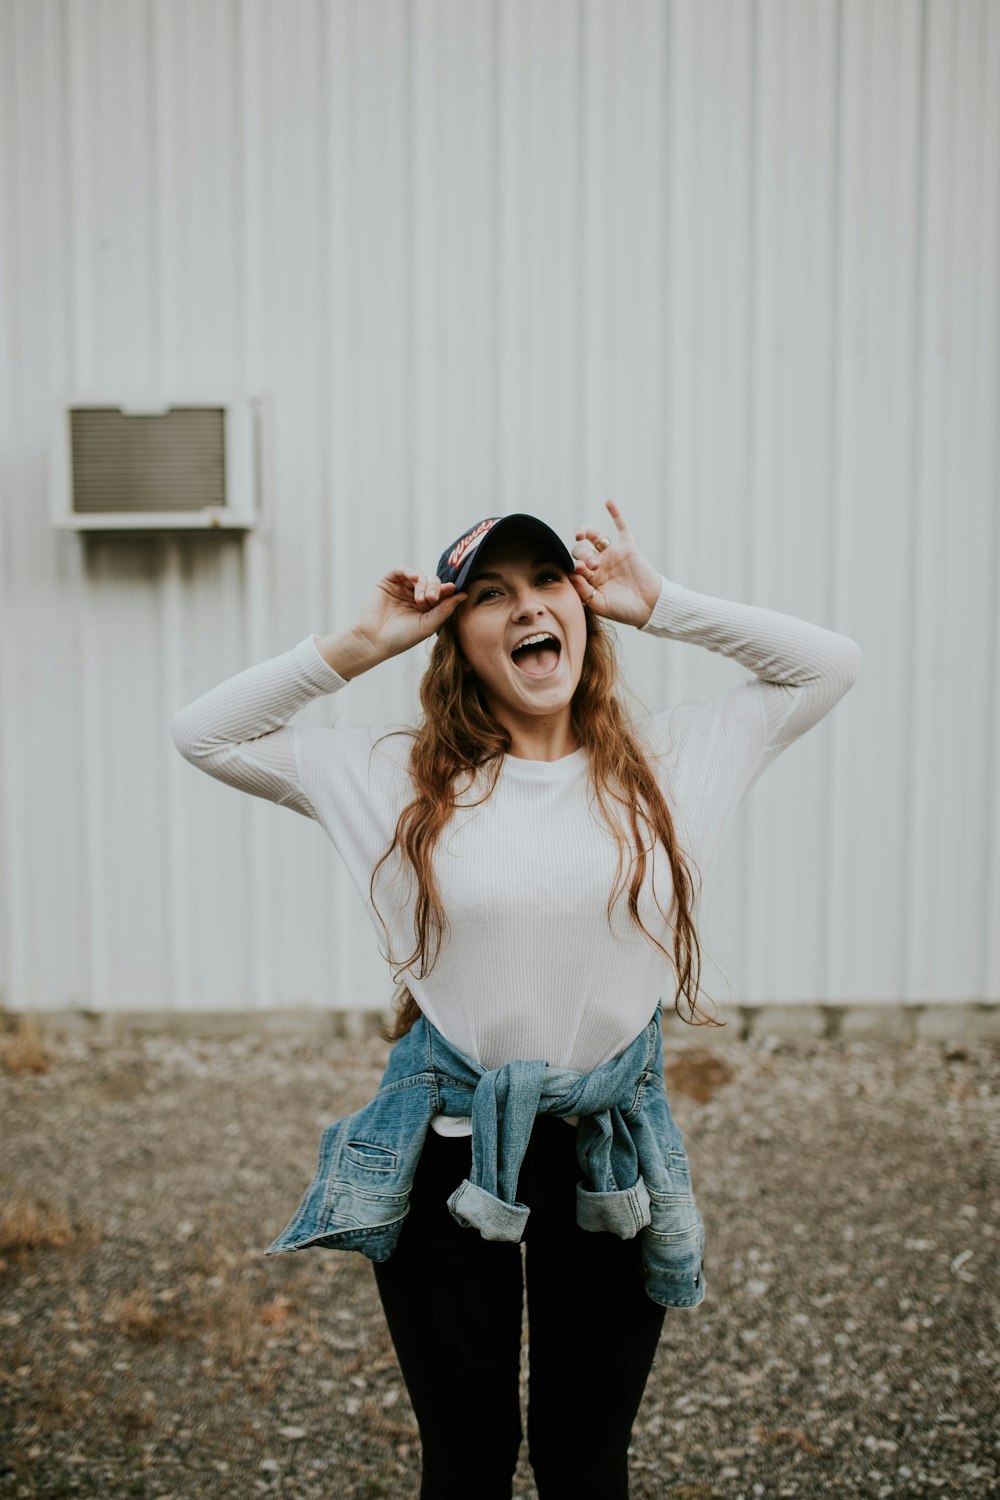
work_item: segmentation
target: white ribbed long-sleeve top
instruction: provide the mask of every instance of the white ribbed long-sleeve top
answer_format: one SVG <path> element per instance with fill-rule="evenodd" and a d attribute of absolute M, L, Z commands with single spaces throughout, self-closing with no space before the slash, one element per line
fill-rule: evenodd
<path fill-rule="evenodd" d="M 438 841 L 433 862 L 448 922 L 438 960 L 426 978 L 404 977 L 426 1017 L 455 1045 L 489 1069 L 515 1059 L 543 1059 L 552 1065 L 587 1071 L 617 1055 L 649 1021 L 661 996 L 672 1005 L 675 989 L 672 962 L 642 934 L 627 913 L 627 891 L 617 899 L 609 925 L 607 903 L 616 878 L 618 848 L 588 785 L 588 752 L 583 748 L 551 763 L 506 756 L 494 792 L 478 808 L 464 805 L 482 795 L 484 775 L 460 788 L 459 806 Z M 635 724 L 670 807 L 681 847 L 693 860 L 692 879 L 705 881 L 731 817 L 747 791 L 776 757 L 832 709 L 859 675 L 861 651 L 856 640 L 786 614 L 699 593 L 665 579 L 644 633 L 694 643 L 742 663 L 754 677 L 707 701 L 683 703 Z M 309 700 L 350 686 L 321 655 L 312 633 L 291 649 L 234 675 L 181 709 L 169 723 L 175 746 L 193 765 L 227 784 L 318 821 L 345 862 L 385 951 L 385 934 L 368 895 L 372 870 L 392 841 L 399 813 L 413 795 L 406 762 L 412 740 L 398 726 L 373 728 L 299 725 L 288 722 Z M 409 957 L 415 947 L 415 877 L 396 852 L 381 872 L 374 895 L 389 932 L 393 959 Z M 640 908 L 645 925 L 672 955 L 672 933 L 656 903 L 669 914 L 673 897 L 670 863 L 660 845 L 648 863 Z"/>

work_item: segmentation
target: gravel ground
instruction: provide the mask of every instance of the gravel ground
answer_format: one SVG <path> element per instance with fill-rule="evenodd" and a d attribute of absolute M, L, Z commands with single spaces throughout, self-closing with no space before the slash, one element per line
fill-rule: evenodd
<path fill-rule="evenodd" d="M 372 1096 L 388 1049 L 381 1041 L 94 1039 L 45 1037 L 48 1071 L 30 1072 L 9 1044 L 0 1080 L 0 1494 L 14 1496 L 333 1497 L 416 1496 L 420 1464 L 416 1430 L 364 1257 L 321 1251 L 263 1258 L 311 1178 L 322 1125 Z M 778 1041 L 776 1037 L 673 1047 L 666 1076 L 675 1115 L 684 1133 L 707 1233 L 706 1300 L 697 1310 L 671 1311 L 633 1437 L 632 1500 L 749 1500 L 754 1497 L 997 1495 L 998 1044 Z M 535 1496 L 523 1449 L 515 1494 Z"/>

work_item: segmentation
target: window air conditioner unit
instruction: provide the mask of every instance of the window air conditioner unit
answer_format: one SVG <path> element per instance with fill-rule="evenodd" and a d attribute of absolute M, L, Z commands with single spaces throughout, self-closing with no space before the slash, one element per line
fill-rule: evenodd
<path fill-rule="evenodd" d="M 253 529 L 263 517 L 267 456 L 269 452 L 270 408 L 269 398 L 225 395 L 216 399 L 175 397 L 122 399 L 120 390 L 116 397 L 88 396 L 60 402 L 55 415 L 50 468 L 51 523 L 57 528 L 78 531 Z"/>

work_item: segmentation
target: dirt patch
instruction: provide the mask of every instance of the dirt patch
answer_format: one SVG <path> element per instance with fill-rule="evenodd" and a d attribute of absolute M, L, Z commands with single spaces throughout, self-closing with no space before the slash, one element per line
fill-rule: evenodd
<path fill-rule="evenodd" d="M 98 1039 L 34 1037 L 0 1076 L 0 1493 L 13 1496 L 340 1497 L 417 1495 L 419 1438 L 364 1257 L 320 1250 L 266 1258 L 262 1252 L 290 1217 L 313 1172 L 322 1126 L 372 1097 L 388 1048 L 380 1041 Z M 632 1500 L 771 1500 L 775 1497 L 989 1495 L 995 1483 L 999 1047 L 767 1041 L 672 1050 L 666 1069 L 672 1107 L 685 1136 L 707 1232 L 705 1303 L 670 1314 L 633 1438 Z M 535 1494 L 524 1454 L 514 1494 L 523 1500 Z"/>

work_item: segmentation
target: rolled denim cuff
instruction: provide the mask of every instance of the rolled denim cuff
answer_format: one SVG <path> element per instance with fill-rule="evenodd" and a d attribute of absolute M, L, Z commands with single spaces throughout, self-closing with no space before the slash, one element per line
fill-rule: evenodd
<path fill-rule="evenodd" d="M 521 1242 L 530 1210 L 526 1205 L 508 1204 L 465 1178 L 447 1200 L 447 1206 L 460 1225 L 477 1228 L 485 1239 L 493 1241 Z"/>
<path fill-rule="evenodd" d="M 579 1227 L 588 1231 L 609 1231 L 624 1239 L 631 1239 L 651 1222 L 650 1199 L 644 1180 L 641 1175 L 630 1189 L 618 1191 L 596 1192 L 586 1190 L 579 1182 L 576 1191 L 576 1216 Z"/>

